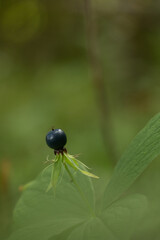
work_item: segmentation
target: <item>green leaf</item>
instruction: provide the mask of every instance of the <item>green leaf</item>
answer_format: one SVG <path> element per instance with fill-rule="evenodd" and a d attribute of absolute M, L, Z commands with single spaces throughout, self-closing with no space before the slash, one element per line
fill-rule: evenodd
<path fill-rule="evenodd" d="M 68 237 L 67 240 L 94 240 L 92 239 L 101 240 L 128 240 L 136 229 L 137 225 L 139 224 L 147 210 L 148 204 L 147 200 L 145 196 L 138 194 L 127 196 L 127 197 L 118 201 L 112 205 L 98 217 L 93 218 L 89 220 L 73 230 Z"/>
<path fill-rule="evenodd" d="M 154 159 L 160 154 L 160 114 L 155 115 L 149 122 L 138 134 L 133 140 L 119 161 L 114 171 L 110 181 L 105 191 L 104 198 L 104 209 L 120 197 L 133 183 L 137 178 L 145 169 L 151 162 Z"/>
<path fill-rule="evenodd" d="M 71 181 L 69 176 L 65 171 L 61 182 L 58 186 L 55 193 L 52 188 L 52 191 L 46 192 L 46 188 L 50 179 L 52 168 L 52 166 L 47 168 L 47 169 L 43 175 L 42 174 L 24 191 L 14 211 L 14 228 L 12 233 L 8 240 L 48 240 L 55 239 L 59 240 L 63 239 L 68 240 L 107 240 L 105 239 L 114 240 L 130 240 L 126 238 L 131 234 L 126 234 L 126 231 L 131 228 L 130 233 L 137 221 L 137 224 L 143 212 L 142 210 L 145 205 L 145 198 L 140 196 L 132 196 L 113 204 L 107 210 L 100 214 L 96 214 L 96 211 L 94 211 L 94 193 L 91 179 L 83 176 L 80 172 L 74 173 L 74 178 L 85 195 L 88 202 L 95 213 L 95 215 L 91 213 L 90 209 L 77 190 Z M 124 232 L 119 230 L 124 229 Z"/>
<path fill-rule="evenodd" d="M 144 195 L 138 194 L 134 194 L 120 200 L 114 203 L 103 212 L 101 218 L 102 216 L 103 221 L 108 228 L 116 235 L 118 239 L 124 239 L 122 240 L 130 239 L 132 235 L 135 231 L 136 229 L 139 225 L 145 213 L 147 212 L 148 208 L 148 203 L 147 199 Z"/>
<path fill-rule="evenodd" d="M 111 232 L 99 218 L 93 218 L 78 227 L 74 229 L 68 237 L 67 240 L 108 240 L 118 240 L 114 234 L 114 233 Z"/>
<path fill-rule="evenodd" d="M 31 186 L 24 190 L 20 199 L 15 209 L 14 214 L 14 231 L 8 240 L 46 240 L 59 234 L 66 230 L 74 227 L 81 223 L 85 222 L 87 220 L 92 216 L 90 210 L 75 187 L 68 174 L 65 171 L 61 182 L 58 186 L 55 193 L 53 190 L 46 192 L 47 187 L 50 180 L 52 170 L 52 166 L 51 166 L 33 182 Z M 77 172 L 74 176 L 78 184 L 84 193 L 91 207 L 94 212 L 94 192 L 92 184 L 90 178 L 85 178 L 82 174 Z"/>

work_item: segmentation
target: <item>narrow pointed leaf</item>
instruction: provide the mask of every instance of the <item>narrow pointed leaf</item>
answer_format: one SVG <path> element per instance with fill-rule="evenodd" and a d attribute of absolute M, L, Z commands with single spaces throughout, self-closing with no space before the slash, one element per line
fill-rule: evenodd
<path fill-rule="evenodd" d="M 62 162 L 60 155 L 56 155 L 55 160 L 54 158 L 54 163 L 48 166 L 42 171 L 42 176 L 46 170 L 50 167 L 52 166 L 52 169 L 50 181 L 48 186 L 46 190 L 47 193 L 51 188 L 56 186 L 60 173 Z"/>
<path fill-rule="evenodd" d="M 76 165 L 79 166 L 80 165 L 88 169 L 91 169 L 89 167 L 79 160 L 77 159 L 73 156 L 69 154 L 68 153 L 69 158 L 71 158 Z"/>
<path fill-rule="evenodd" d="M 53 187 L 56 187 L 58 181 L 61 173 L 62 163 L 62 154 L 59 154 L 57 158 L 57 161 L 54 163 L 53 168 L 51 179 L 51 183 Z"/>
<path fill-rule="evenodd" d="M 82 169 L 76 165 L 73 161 L 73 159 L 71 159 L 67 154 L 63 154 L 65 155 L 65 159 L 68 164 L 75 169 L 78 170 L 83 174 L 89 177 L 96 178 L 98 179 L 99 177 L 89 172 Z M 75 161 L 77 160 L 75 159 L 74 159 Z"/>
<path fill-rule="evenodd" d="M 105 191 L 104 198 L 104 208 L 105 208 L 122 195 L 145 169 L 152 161 L 154 159 L 160 154 L 160 113 L 151 119 L 148 123 L 137 135 L 133 140 L 119 161 L 114 171 L 110 181 Z"/>
<path fill-rule="evenodd" d="M 75 163 L 68 155 L 69 154 L 64 154 L 65 160 L 67 164 L 71 166 L 74 170 L 79 170 L 78 166 L 79 165 Z"/>
<path fill-rule="evenodd" d="M 81 173 L 89 177 L 90 177 L 98 179 L 99 177 L 87 171 L 86 171 L 79 169 Z"/>
<path fill-rule="evenodd" d="M 67 155 L 69 158 L 70 159 L 78 166 L 79 166 L 77 159 L 72 155 L 68 154 Z"/>
<path fill-rule="evenodd" d="M 80 165 L 88 169 L 92 169 L 90 168 L 82 162 L 80 160 L 76 159 L 76 160 L 78 163 Z"/>

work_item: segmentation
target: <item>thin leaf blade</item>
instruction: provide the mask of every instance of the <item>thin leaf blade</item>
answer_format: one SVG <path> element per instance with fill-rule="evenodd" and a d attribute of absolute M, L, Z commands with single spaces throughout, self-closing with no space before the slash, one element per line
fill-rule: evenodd
<path fill-rule="evenodd" d="M 106 188 L 104 195 L 104 208 L 105 208 L 120 197 L 133 183 L 138 177 L 152 161 L 154 159 L 160 154 L 160 113 L 152 118 L 148 123 L 137 135 L 133 140 L 119 161 L 114 171 L 110 181 Z"/>
<path fill-rule="evenodd" d="M 81 173 L 89 177 L 90 177 L 98 179 L 99 177 L 87 171 L 79 169 Z"/>
<path fill-rule="evenodd" d="M 76 159 L 72 157 L 72 158 L 69 157 L 71 156 L 64 153 L 65 159 L 66 162 L 72 167 L 76 170 L 79 170 L 82 174 L 87 176 L 90 177 L 98 179 L 99 177 L 87 171 L 83 170 L 84 169 L 85 169 L 85 168 L 81 162 L 81 164 L 83 168 L 83 169 L 82 169 L 79 167 Z"/>

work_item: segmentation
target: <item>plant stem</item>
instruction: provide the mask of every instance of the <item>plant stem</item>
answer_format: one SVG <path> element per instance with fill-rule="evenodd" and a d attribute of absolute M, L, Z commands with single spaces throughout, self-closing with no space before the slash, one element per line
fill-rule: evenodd
<path fill-rule="evenodd" d="M 95 17 L 92 5 L 91 0 L 84 0 L 84 12 L 86 25 L 86 29 L 88 46 L 88 51 L 90 66 L 92 71 L 93 77 L 93 85 L 95 89 L 98 105 L 98 107 L 100 110 L 101 119 L 100 117 L 101 125 L 101 129 L 105 147 L 107 147 L 107 152 L 112 163 L 117 161 L 116 160 L 116 156 L 115 146 L 113 138 L 113 133 L 111 117 L 108 101 L 107 95 L 105 89 L 105 83 L 103 71 L 101 62 L 99 45 L 97 39 L 97 28 L 96 24 Z"/>
<path fill-rule="evenodd" d="M 77 183 L 75 179 L 69 169 L 66 163 L 64 162 L 63 161 L 66 170 L 69 175 L 71 178 L 76 188 L 80 194 L 85 203 L 89 209 L 91 213 L 92 216 L 95 216 L 95 212 L 94 211 L 91 207 L 83 191 Z"/>

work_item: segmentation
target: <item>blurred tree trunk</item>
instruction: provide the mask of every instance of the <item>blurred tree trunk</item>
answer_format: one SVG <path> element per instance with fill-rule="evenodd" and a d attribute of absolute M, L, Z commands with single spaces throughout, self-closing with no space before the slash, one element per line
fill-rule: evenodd
<path fill-rule="evenodd" d="M 97 100 L 97 104 L 99 109 L 101 128 L 103 138 L 104 142 L 109 158 L 112 163 L 116 163 L 116 157 L 115 146 L 113 136 L 113 129 L 111 117 L 106 90 L 106 83 L 109 83 L 108 82 L 104 80 L 104 76 L 101 61 L 99 45 L 97 35 L 97 27 L 95 19 L 95 13 L 92 4 L 91 0 L 84 0 L 84 11 L 86 24 L 86 28 L 88 47 L 88 52 L 91 70 L 92 72 L 93 85 L 95 90 Z"/>

